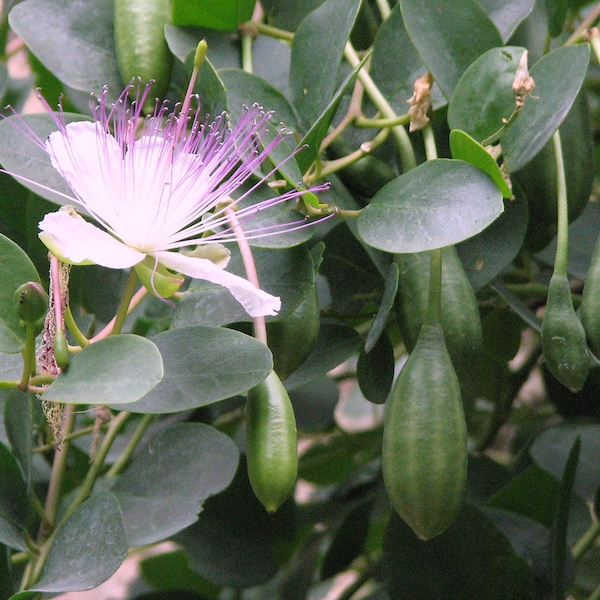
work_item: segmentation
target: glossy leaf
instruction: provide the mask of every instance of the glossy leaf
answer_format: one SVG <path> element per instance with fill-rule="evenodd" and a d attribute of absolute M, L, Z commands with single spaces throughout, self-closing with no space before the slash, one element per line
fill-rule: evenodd
<path fill-rule="evenodd" d="M 297 162 L 301 171 L 305 173 L 319 154 L 321 143 L 327 134 L 333 118 L 342 98 L 354 81 L 358 72 L 365 63 L 368 57 L 366 55 L 356 67 L 353 71 L 348 74 L 322 112 L 315 120 L 301 141 L 298 147 L 304 148 L 297 155 Z"/>
<path fill-rule="evenodd" d="M 535 4 L 535 0 L 511 0 L 509 3 L 504 0 L 477 0 L 484 9 L 500 33 L 504 42 L 509 39 L 517 27 L 531 12 Z"/>
<path fill-rule="evenodd" d="M 562 47 L 544 56 L 531 67 L 530 74 L 536 85 L 535 89 L 525 101 L 522 111 L 514 122 L 501 137 L 501 142 L 506 164 L 510 172 L 520 169 L 539 152 L 566 117 L 582 85 L 588 66 L 590 49 L 586 43 L 581 45 Z"/>
<path fill-rule="evenodd" d="M 108 491 L 93 495 L 76 509 L 70 518 L 58 532 L 53 542 L 40 578 L 32 589 L 36 591 L 49 592 L 78 591 L 94 588 L 109 578 L 123 562 L 128 551 L 127 540 L 118 502 L 115 496 Z"/>
<path fill-rule="evenodd" d="M 19 353 L 25 342 L 25 327 L 21 325 L 14 298 L 15 292 L 20 285 L 29 281 L 40 283 L 39 276 L 33 264 L 25 252 L 16 244 L 6 237 L 0 234 L 0 352 L 11 353 Z"/>
<path fill-rule="evenodd" d="M 221 493 L 207 500 L 197 522 L 176 536 L 175 540 L 186 549 L 191 569 L 217 585 L 238 588 L 248 587 L 264 583 L 272 578 L 278 570 L 277 557 L 279 547 L 294 536 L 294 505 L 288 501 L 273 515 L 269 514 L 255 497 L 248 481 L 246 463 L 242 460 L 232 484 Z"/>
<path fill-rule="evenodd" d="M 31 483 L 32 457 L 32 433 L 33 429 L 32 402 L 32 398 L 30 394 L 25 394 L 14 390 L 9 393 L 4 405 L 4 423 L 7 435 L 11 445 L 13 453 L 19 464 L 22 475 L 26 483 L 28 490 Z"/>
<path fill-rule="evenodd" d="M 525 48 L 509 46 L 490 49 L 472 63 L 466 70 L 458 82 L 450 102 L 448 112 L 448 122 L 451 129 L 462 130 L 479 142 L 492 137 L 501 130 L 516 109 L 515 93 L 512 87 Z M 453 153 L 453 158 L 462 158 L 458 156 Z"/>
<path fill-rule="evenodd" d="M 278 317 L 282 317 L 292 312 L 306 295 L 307 291 L 314 283 L 314 267 L 309 251 L 303 244 L 283 250 L 253 248 L 253 256 L 257 270 L 261 289 L 281 298 L 282 304 Z M 185 327 L 195 325 L 217 326 L 235 322 L 252 320 L 225 287 L 215 285 L 196 279 L 190 285 L 189 289 L 177 306 L 174 321 L 174 327 Z M 245 271 L 241 257 L 235 247 L 230 247 L 233 256 L 226 269 L 245 278 Z"/>
<path fill-rule="evenodd" d="M 261 341 L 231 329 L 194 326 L 167 331 L 156 335 L 152 340 L 163 358 L 164 376 L 159 384 L 137 402 L 126 406 L 114 401 L 109 403 L 117 408 L 144 413 L 172 413 L 207 405 L 244 392 L 262 381 L 272 369 L 272 359 L 269 350 Z"/>
<path fill-rule="evenodd" d="M 234 477 L 238 462 L 238 450 L 230 438 L 205 424 L 197 423 L 180 423 L 167 428 L 154 437 L 146 447 L 138 453 L 127 469 L 111 489 L 119 501 L 129 545 L 136 546 L 154 543 L 174 534 L 195 522 L 205 500 L 228 486 Z"/>
<path fill-rule="evenodd" d="M 360 6 L 360 0 L 326 0 L 323 4 L 310 13 L 302 22 L 295 33 L 292 49 L 290 71 L 290 86 L 295 106 L 302 118 L 309 124 L 313 123 L 325 109 L 332 98 L 337 86 L 337 77 L 345 45 L 348 39 Z M 319 69 L 314 68 L 318 63 Z"/>
<path fill-rule="evenodd" d="M 450 146 L 453 158 L 465 161 L 477 167 L 489 175 L 497 186 L 504 198 L 512 198 L 513 194 L 506 181 L 496 161 L 486 149 L 468 134 L 460 130 L 456 129 L 450 132 Z"/>
<path fill-rule="evenodd" d="M 163 376 L 163 364 L 160 353 L 154 344 L 148 340 L 139 336 L 128 334 L 105 338 L 84 348 L 80 353 L 73 355 L 67 370 L 60 374 L 56 379 L 44 392 L 44 399 L 68 404 L 117 404 L 130 403 L 140 399 L 157 385 Z"/>
<path fill-rule="evenodd" d="M 529 218 L 527 202 L 520 189 L 516 185 L 513 191 L 515 195 L 514 199 L 504 201 L 504 212 L 490 226 L 480 233 L 458 244 L 456 248 L 471 283 L 477 291 L 492 280 L 511 264 L 520 251 L 526 232 Z"/>
<path fill-rule="evenodd" d="M 19 182 L 37 194 L 50 201 L 61 205 L 72 201 L 73 195 L 63 178 L 56 169 L 52 166 L 49 154 L 32 141 L 33 136 L 41 142 L 57 129 L 56 124 L 50 115 L 44 114 L 32 114 L 0 120 L 0 162 L 5 170 L 16 177 Z M 66 123 L 85 120 L 85 116 L 73 114 L 65 114 Z M 25 133 L 24 128 L 30 133 Z"/>
<path fill-rule="evenodd" d="M 219 30 L 235 31 L 239 25 L 250 19 L 255 5 L 255 0 L 174 0 L 172 4 L 172 16 L 173 24 L 177 26 L 196 26 Z"/>
<path fill-rule="evenodd" d="M 419 52 L 432 75 L 446 97 L 450 98 L 459 79 L 468 66 L 479 56 L 488 49 L 502 45 L 502 40 L 498 31 L 481 6 L 474 0 L 462 0 L 458 2 L 451 0 L 403 0 L 401 6 L 405 27 L 412 42 Z"/>
<path fill-rule="evenodd" d="M 335 324 L 321 324 L 318 339 L 311 353 L 300 367 L 285 380 L 285 387 L 289 390 L 295 389 L 320 377 L 349 358 L 361 345 L 361 339 L 354 329 Z"/>
<path fill-rule="evenodd" d="M 489 518 L 475 508 L 465 504 L 456 521 L 442 535 L 422 543 L 398 516 L 393 515 L 388 526 L 384 543 L 383 565 L 386 588 L 392 597 L 409 597 L 413 600 L 456 600 L 456 589 L 460 589 L 461 600 L 504 600 L 509 597 L 522 597 L 528 584 L 529 570 L 527 563 L 516 555 L 507 539 L 498 531 Z"/>
<path fill-rule="evenodd" d="M 381 24 L 373 44 L 372 66 L 370 72 L 372 78 L 381 92 L 398 114 L 403 114 L 407 112 L 409 107 L 407 101 L 413 94 L 415 81 L 426 72 L 425 64 L 407 34 L 400 9 L 401 3 L 397 3 L 393 8 L 388 18 Z M 438 86 L 434 85 L 431 91 L 433 108 L 435 109 L 447 103 L 447 99 L 442 95 Z"/>
<path fill-rule="evenodd" d="M 575 479 L 574 490 L 586 500 L 592 501 L 600 481 L 600 464 L 597 458 L 600 452 L 600 424 L 572 424 L 566 423 L 564 424 L 546 429 L 537 436 L 529 450 L 530 455 L 537 464 L 556 478 L 562 480 L 567 459 L 575 440 L 579 437 L 581 441 L 581 448 L 579 458 L 579 466 Z"/>
<path fill-rule="evenodd" d="M 114 46 L 112 22 L 113 16 L 113 3 L 109 0 L 101 0 L 91 3 L 66 0 L 27 0 L 16 5 L 11 12 L 9 21 L 11 26 L 44 65 L 69 87 L 86 92 L 99 92 L 107 85 L 114 99 L 118 96 L 123 86 L 118 69 Z"/>
<path fill-rule="evenodd" d="M 462 161 L 441 159 L 426 162 L 400 176 L 382 188 L 373 198 L 371 202 L 361 213 L 358 219 L 358 232 L 365 242 L 375 248 L 389 252 L 400 253 L 419 252 L 451 245 L 476 235 L 496 219 L 503 211 L 501 193 L 491 179 L 479 169 Z"/>

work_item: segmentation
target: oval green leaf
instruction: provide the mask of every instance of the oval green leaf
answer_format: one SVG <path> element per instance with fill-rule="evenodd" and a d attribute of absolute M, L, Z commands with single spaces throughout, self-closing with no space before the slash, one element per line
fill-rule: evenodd
<path fill-rule="evenodd" d="M 218 30 L 233 31 L 237 30 L 238 26 L 251 18 L 256 0 L 174 0 L 172 4 L 172 16 L 173 24 L 177 26 L 198 26 Z"/>
<path fill-rule="evenodd" d="M 462 160 L 477 167 L 489 175 L 496 184 L 499 190 L 504 198 L 512 198 L 513 194 L 506 181 L 497 163 L 487 150 L 468 134 L 460 130 L 456 129 L 450 132 L 450 146 L 453 159 Z"/>
<path fill-rule="evenodd" d="M 309 124 L 315 122 L 328 105 L 337 87 L 337 77 L 344 49 L 360 7 L 360 0 L 326 0 L 306 17 L 298 27 L 293 40 L 289 77 L 294 103 L 301 117 Z"/>
<path fill-rule="evenodd" d="M 18 245 L 8 238 L 0 234 L 0 352 L 9 353 L 18 353 L 25 343 L 25 328 L 21 325 L 14 299 L 14 293 L 20 285 L 29 281 L 40 283 L 40 279 L 36 269 L 27 255 Z"/>
<path fill-rule="evenodd" d="M 139 336 L 126 334 L 106 338 L 88 346 L 79 353 L 72 356 L 71 361 L 67 369 L 56 378 L 43 394 L 43 399 L 70 404 L 126 404 L 140 399 L 157 385 L 163 377 L 163 363 L 158 349 L 151 341 Z"/>
<path fill-rule="evenodd" d="M 232 481 L 238 465 L 239 454 L 234 442 L 226 435 L 207 425 L 199 423 L 179 423 L 160 432 L 139 452 L 111 490 L 117 496 L 122 512 L 129 545 L 134 546 L 154 543 L 170 536 L 195 522 L 204 500 L 226 488 Z"/>
<path fill-rule="evenodd" d="M 389 252 L 398 253 L 420 252 L 455 244 L 479 233 L 494 221 L 503 211 L 502 195 L 490 177 L 479 169 L 463 161 L 443 159 L 436 159 L 422 164 L 395 179 L 383 187 L 373 198 L 371 202 L 361 213 L 358 219 L 358 231 L 363 240 L 372 247 Z"/>
<path fill-rule="evenodd" d="M 401 8 L 405 26 L 408 34 L 443 93 L 449 100 L 458 81 L 466 69 L 477 57 L 490 48 L 502 46 L 502 40 L 498 31 L 479 3 L 475 0 L 402 0 Z"/>
<path fill-rule="evenodd" d="M 108 86 L 112 97 L 116 98 L 123 87 L 116 60 L 113 35 L 113 3 L 105 1 L 93 2 L 73 2 L 69 0 L 27 0 L 14 6 L 10 13 L 9 20 L 11 26 L 32 52 L 57 78 L 70 87 L 87 92 L 100 92 L 104 86 Z"/>
<path fill-rule="evenodd" d="M 479 4 L 481 5 L 497 28 L 501 35 L 503 40 L 506 41 L 510 38 L 521 21 L 523 21 L 532 11 L 535 4 L 535 0 L 512 0 L 508 2 L 505 0 L 478 0 Z"/>
<path fill-rule="evenodd" d="M 525 49 L 520 47 L 494 48 L 486 52 L 470 65 L 459 80 L 450 101 L 448 111 L 448 122 L 451 129 L 463 130 L 480 142 L 501 131 L 507 121 L 516 109 L 515 96 L 512 86 L 520 61 Z M 453 158 L 459 158 L 453 154 Z"/>
<path fill-rule="evenodd" d="M 125 531 L 118 502 L 115 496 L 109 492 L 103 492 L 92 496 L 75 510 L 69 519 L 58 532 L 53 542 L 40 579 L 31 591 L 52 592 L 61 592 L 87 590 L 96 587 L 108 579 L 122 563 L 126 556 L 128 548 Z"/>
<path fill-rule="evenodd" d="M 520 169 L 540 151 L 566 117 L 582 85 L 588 68 L 590 50 L 587 43 L 575 46 L 561 47 L 544 56 L 531 67 L 530 74 L 537 86 L 526 100 L 521 112 L 514 122 L 501 137 L 501 143 L 506 164 L 511 173 Z"/>
<path fill-rule="evenodd" d="M 263 343 L 250 336 L 230 329 L 196 326 L 167 331 L 156 335 L 152 340 L 160 352 L 164 362 L 164 377 L 160 383 L 134 404 L 124 406 L 114 400 L 106 403 L 116 408 L 143 413 L 171 413 L 204 406 L 243 393 L 263 380 L 272 371 L 272 359 L 270 351 Z"/>

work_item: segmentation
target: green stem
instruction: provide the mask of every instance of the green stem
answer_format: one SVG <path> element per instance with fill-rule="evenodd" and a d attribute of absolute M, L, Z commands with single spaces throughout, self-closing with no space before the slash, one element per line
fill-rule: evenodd
<path fill-rule="evenodd" d="M 35 326 L 33 323 L 26 323 L 26 342 L 22 352 L 23 358 L 23 370 L 20 382 L 17 386 L 19 390 L 24 392 L 27 391 L 31 374 L 35 372 L 35 339 L 36 335 Z"/>
<path fill-rule="evenodd" d="M 69 519 L 77 508 L 81 504 L 88 498 L 98 477 L 106 457 L 118 433 L 130 415 L 130 413 L 123 411 L 116 416 L 111 422 L 108 429 L 105 437 L 92 463 L 76 497 L 66 510 L 60 521 L 56 526 L 44 544 L 34 568 L 27 582 L 27 587 L 30 587 L 38 581 L 57 533 L 61 528 Z"/>
<path fill-rule="evenodd" d="M 111 333 L 113 335 L 120 333 L 128 315 L 130 303 L 136 291 L 138 280 L 137 274 L 133 268 L 130 271 L 125 287 L 124 293 L 116 313 L 114 322 Z"/>
<path fill-rule="evenodd" d="M 253 37 L 255 37 L 248 32 L 243 30 L 241 37 L 242 65 L 242 70 L 248 73 L 253 73 L 252 49 Z"/>
<path fill-rule="evenodd" d="M 142 418 L 134 433 L 128 442 L 124 450 L 117 461 L 110 467 L 106 473 L 106 478 L 111 478 L 117 476 L 124 469 L 148 427 L 154 421 L 154 415 L 150 414 L 145 414 Z"/>
<path fill-rule="evenodd" d="M 390 128 L 399 125 L 406 125 L 410 123 L 410 116 L 408 112 L 393 118 L 368 118 L 363 116 L 355 118 L 354 125 L 358 128 Z"/>
<path fill-rule="evenodd" d="M 438 248 L 430 251 L 430 270 L 429 289 L 427 311 L 425 319 L 425 323 L 432 324 L 439 323 L 440 319 L 441 311 L 442 281 L 442 248 Z"/>
<path fill-rule="evenodd" d="M 362 67 L 358 73 L 358 78 L 363 86 L 366 93 L 379 111 L 385 118 L 392 119 L 397 119 L 397 116 L 392 108 L 366 70 Z M 417 165 L 413 147 L 405 127 L 397 125 L 391 128 L 393 134 L 396 139 L 402 160 L 402 164 L 404 171 L 408 171 Z M 349 42 L 345 45 L 344 55 L 349 64 L 355 69 L 359 64 L 360 60 L 352 44 Z"/>
<path fill-rule="evenodd" d="M 391 9 L 388 1 L 386 0 L 376 0 L 376 4 L 379 11 L 381 15 L 382 20 L 388 19 L 387 18 L 391 12 Z"/>
<path fill-rule="evenodd" d="M 67 465 L 67 461 L 70 447 L 70 441 L 63 441 L 60 447 L 55 448 L 53 463 L 44 509 L 44 518 L 40 527 L 42 539 L 44 539 L 50 529 L 54 526 L 55 522 Z M 75 406 L 68 403 L 65 407 L 63 415 L 63 431 L 69 434 L 72 430 L 74 422 Z"/>
<path fill-rule="evenodd" d="M 264 23 L 256 22 L 252 22 L 242 25 L 254 28 L 257 32 L 268 36 L 277 39 L 283 40 L 288 42 L 292 42 L 294 38 L 294 33 L 278 28 L 270 26 Z"/>
<path fill-rule="evenodd" d="M 438 156 L 436 144 L 432 126 L 430 122 L 426 124 L 422 130 L 427 160 L 434 160 L 438 158 Z"/>
<path fill-rule="evenodd" d="M 558 214 L 557 227 L 557 245 L 554 272 L 560 275 L 567 276 L 568 246 L 568 208 L 566 183 L 564 162 L 560 134 L 558 130 L 553 133 L 552 139 L 555 158 L 557 177 Z"/>
<path fill-rule="evenodd" d="M 586 531 L 571 548 L 574 559 L 578 561 L 593 544 L 600 535 L 600 522 L 594 521 Z"/>
<path fill-rule="evenodd" d="M 596 4 L 585 17 L 565 42 L 564 45 L 568 45 L 581 42 L 587 30 L 593 26 L 600 16 L 600 2 L 597 2 Z"/>
<path fill-rule="evenodd" d="M 64 312 L 63 316 L 65 324 L 75 340 L 81 348 L 83 348 L 89 345 L 89 341 L 85 335 L 81 331 L 77 325 L 72 314 L 71 310 L 69 305 L 67 305 Z"/>
<path fill-rule="evenodd" d="M 20 382 L 15 380 L 0 380 L 0 390 L 3 389 L 12 389 L 19 388 Z"/>

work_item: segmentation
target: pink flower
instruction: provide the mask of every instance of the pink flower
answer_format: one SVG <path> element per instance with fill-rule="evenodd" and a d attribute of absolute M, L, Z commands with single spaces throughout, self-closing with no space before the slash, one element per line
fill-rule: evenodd
<path fill-rule="evenodd" d="M 272 315 L 278 312 L 281 300 L 261 290 L 245 279 L 223 270 L 230 254 L 219 243 L 235 239 L 226 209 L 233 205 L 232 195 L 268 162 L 269 155 L 287 136 L 282 129 L 268 142 L 269 116 L 257 105 L 245 110 L 233 128 L 224 114 L 211 123 L 200 123 L 198 110 L 192 115 L 185 107 L 168 114 L 166 104 L 158 108 L 152 116 L 144 117 L 141 111 L 150 89 L 142 90 L 135 102 L 128 103 L 129 86 L 112 106 L 107 104 L 105 89 L 95 104 L 95 120 L 66 123 L 62 111 L 52 113 L 58 129 L 44 142 L 36 138 L 50 156 L 53 165 L 66 181 L 73 195 L 70 199 L 98 222 L 99 227 L 83 219 L 70 206 L 46 215 L 40 223 L 40 238 L 53 254 L 71 264 L 97 264 L 111 268 L 130 268 L 142 262 L 221 285 L 227 288 L 251 316 Z M 236 210 L 237 221 L 244 224 L 259 211 L 302 195 L 307 190 L 293 189 L 276 197 Z M 248 238 L 264 236 L 307 225 L 306 219 L 289 225 L 245 232 Z M 268 173 L 240 194 L 235 202 L 245 198 L 276 171 L 271 167 Z M 203 254 L 201 246 L 212 245 L 216 247 Z M 221 258 L 217 263 L 204 256 Z"/>

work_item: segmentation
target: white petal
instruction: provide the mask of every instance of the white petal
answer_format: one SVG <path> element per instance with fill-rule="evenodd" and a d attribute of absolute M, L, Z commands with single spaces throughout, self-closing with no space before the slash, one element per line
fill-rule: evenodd
<path fill-rule="evenodd" d="M 89 264 L 93 263 L 112 268 L 125 268 L 133 266 L 145 258 L 145 254 L 127 246 L 97 227 L 86 221 L 70 207 L 63 207 L 59 211 L 47 214 L 39 224 L 41 231 L 39 237 L 52 253 L 62 260 L 75 264 Z"/>
<path fill-rule="evenodd" d="M 158 252 L 157 257 L 160 263 L 169 268 L 194 278 L 201 279 L 226 287 L 252 317 L 274 315 L 280 310 L 281 302 L 279 298 L 271 295 L 257 288 L 247 280 L 243 278 L 223 270 L 207 259 L 190 257 L 177 252 Z"/>
<path fill-rule="evenodd" d="M 115 212 L 121 199 L 122 173 L 122 153 L 115 139 L 110 135 L 98 129 L 98 125 L 87 121 L 81 121 L 67 124 L 65 133 L 56 130 L 49 137 L 45 145 L 51 157 L 53 166 L 61 173 L 82 204 L 90 213 L 106 223 L 112 224 L 115 218 Z"/>

